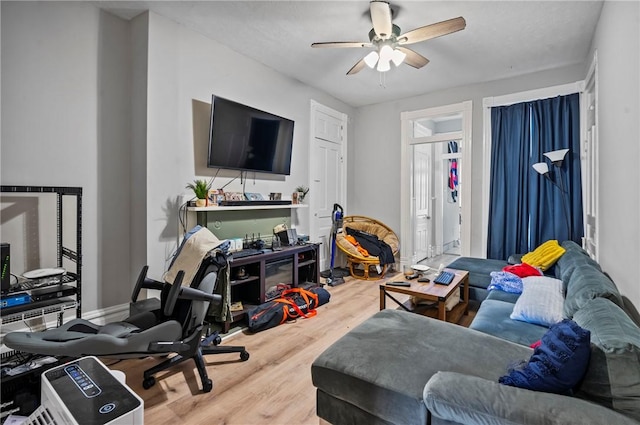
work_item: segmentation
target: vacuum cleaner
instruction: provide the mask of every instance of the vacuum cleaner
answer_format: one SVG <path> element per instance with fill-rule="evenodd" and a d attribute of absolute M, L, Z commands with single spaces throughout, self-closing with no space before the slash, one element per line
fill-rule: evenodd
<path fill-rule="evenodd" d="M 345 282 L 341 276 L 337 276 L 334 272 L 335 256 L 337 247 L 336 244 L 336 238 L 338 230 L 342 227 L 343 223 L 344 212 L 342 207 L 339 204 L 335 203 L 333 207 L 332 216 L 332 225 L 330 238 L 331 248 L 331 255 L 329 276 L 325 279 L 329 286 L 335 286 Z"/>

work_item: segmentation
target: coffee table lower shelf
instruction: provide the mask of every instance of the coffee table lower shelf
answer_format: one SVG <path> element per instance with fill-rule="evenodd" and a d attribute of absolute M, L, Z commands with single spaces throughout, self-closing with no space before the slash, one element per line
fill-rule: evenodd
<path fill-rule="evenodd" d="M 402 304 L 404 307 L 398 307 L 398 309 L 405 309 L 408 311 L 426 316 L 431 318 L 438 319 L 438 307 L 437 303 L 429 305 L 421 304 L 417 305 L 410 300 L 408 300 Z M 457 324 L 467 312 L 467 305 L 461 299 L 461 302 L 455 305 L 451 310 L 446 312 L 446 321 Z"/>

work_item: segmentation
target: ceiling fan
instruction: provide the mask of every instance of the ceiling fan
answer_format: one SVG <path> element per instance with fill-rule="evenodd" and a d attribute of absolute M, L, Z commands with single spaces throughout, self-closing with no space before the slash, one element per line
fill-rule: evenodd
<path fill-rule="evenodd" d="M 380 0 L 371 0 L 370 5 L 370 13 L 373 27 L 369 33 L 369 42 L 317 42 L 310 46 L 314 48 L 375 48 L 348 71 L 347 75 L 355 74 L 362 70 L 365 65 L 376 69 L 380 72 L 387 72 L 390 68 L 390 61 L 397 67 L 404 62 L 418 70 L 429 62 L 427 58 L 404 46 L 424 41 L 465 29 L 466 22 L 463 16 L 420 27 L 400 35 L 400 28 L 392 22 L 392 12 L 389 2 Z"/>

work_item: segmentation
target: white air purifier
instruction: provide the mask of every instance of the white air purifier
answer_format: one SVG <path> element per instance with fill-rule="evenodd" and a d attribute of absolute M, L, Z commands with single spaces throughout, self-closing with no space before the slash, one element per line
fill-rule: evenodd
<path fill-rule="evenodd" d="M 41 406 L 23 424 L 80 425 L 142 425 L 144 421 L 144 401 L 124 383 L 124 373 L 111 371 L 95 357 L 88 356 L 48 370 L 41 375 L 42 384 L 41 391 Z M 117 374 L 121 374 L 122 380 L 117 379 Z"/>

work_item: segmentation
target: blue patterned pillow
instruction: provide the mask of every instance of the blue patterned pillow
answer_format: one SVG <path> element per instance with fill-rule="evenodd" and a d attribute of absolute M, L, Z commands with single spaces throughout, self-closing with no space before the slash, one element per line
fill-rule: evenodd
<path fill-rule="evenodd" d="M 488 291 L 495 290 L 501 290 L 510 293 L 521 294 L 523 290 L 523 286 L 522 279 L 518 276 L 510 272 L 502 271 L 496 272 L 490 272 L 491 279 L 491 283 L 487 288 Z"/>
<path fill-rule="evenodd" d="M 566 319 L 552 326 L 541 339 L 541 343 L 535 350 L 528 362 L 510 370 L 508 374 L 499 378 L 499 383 L 506 385 L 538 391 L 563 394 L 567 393 L 577 385 L 585 374 L 590 358 L 590 331 L 582 328 L 572 320 Z"/>

